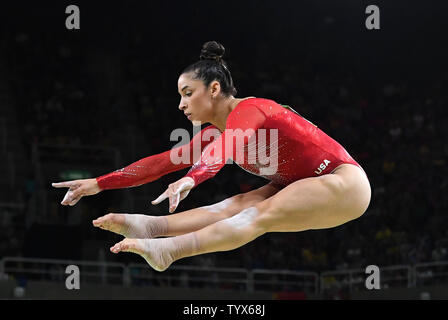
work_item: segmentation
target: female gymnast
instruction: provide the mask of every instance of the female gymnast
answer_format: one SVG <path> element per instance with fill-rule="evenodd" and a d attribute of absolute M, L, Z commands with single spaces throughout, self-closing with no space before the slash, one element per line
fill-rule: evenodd
<path fill-rule="evenodd" d="M 93 221 L 94 226 L 123 235 L 125 239 L 110 248 L 111 252 L 132 252 L 141 255 L 151 267 L 158 271 L 164 271 L 176 260 L 191 256 L 214 252 L 231 250 L 242 246 L 268 232 L 292 232 L 336 227 L 361 216 L 368 208 L 371 197 L 371 188 L 366 173 L 342 146 L 313 124 L 292 110 L 271 100 L 253 97 L 235 98 L 236 92 L 230 72 L 222 57 L 225 50 L 221 44 L 211 40 L 203 45 L 199 61 L 186 68 L 178 79 L 178 91 L 181 96 L 179 108 L 193 123 L 210 123 L 187 144 L 162 153 L 144 158 L 126 167 L 96 178 L 54 183 L 54 187 L 69 187 L 61 204 L 73 206 L 84 196 L 97 194 L 102 190 L 134 187 L 153 181 L 166 174 L 192 166 L 184 177 L 170 185 L 152 204 L 157 204 L 169 198 L 169 212 L 173 213 L 181 200 L 194 188 L 204 181 L 216 175 L 229 159 L 234 161 L 239 156 L 244 156 L 236 163 L 247 171 L 267 178 L 270 182 L 264 186 L 246 193 L 233 196 L 218 203 L 164 216 L 110 213 Z M 171 156 L 189 152 L 190 163 L 173 163 Z M 269 165 L 260 155 L 260 149 L 269 155 Z M 193 150 L 195 145 L 200 147 L 201 152 L 195 157 Z M 268 132 L 263 141 L 261 132 Z M 269 138 L 275 142 L 270 145 Z M 255 154 L 255 160 L 249 158 Z"/>

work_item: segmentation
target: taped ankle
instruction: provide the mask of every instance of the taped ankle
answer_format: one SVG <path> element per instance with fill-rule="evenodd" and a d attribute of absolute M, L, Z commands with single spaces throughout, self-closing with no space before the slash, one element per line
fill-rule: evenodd
<path fill-rule="evenodd" d="M 151 267 L 158 271 L 164 271 L 175 261 L 182 258 L 193 255 L 198 251 L 197 239 L 194 232 L 187 234 L 170 238 L 154 239 L 139 239 L 140 244 L 144 251 L 141 255 Z"/>
<path fill-rule="evenodd" d="M 160 237 L 161 236 L 165 236 L 167 232 L 168 225 L 166 217 L 160 216 L 152 216 L 140 214 L 124 214 L 125 220 L 125 226 L 122 234 L 126 237 L 131 238 L 136 238 L 140 239 Z"/>

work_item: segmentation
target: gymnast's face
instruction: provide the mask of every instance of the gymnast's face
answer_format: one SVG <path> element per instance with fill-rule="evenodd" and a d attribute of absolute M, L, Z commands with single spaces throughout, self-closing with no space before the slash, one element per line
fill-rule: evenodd
<path fill-rule="evenodd" d="M 211 88 L 216 81 L 212 82 L 208 89 L 204 84 L 202 80 L 198 79 L 193 79 L 191 73 L 181 74 L 178 80 L 178 91 L 181 97 L 179 108 L 188 118 L 195 125 L 208 122 L 212 118 L 213 104 L 213 96 L 216 95 Z"/>

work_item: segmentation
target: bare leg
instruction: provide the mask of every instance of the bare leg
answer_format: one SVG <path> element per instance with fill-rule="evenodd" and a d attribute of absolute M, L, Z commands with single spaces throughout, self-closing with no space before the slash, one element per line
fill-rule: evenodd
<path fill-rule="evenodd" d="M 199 230 L 218 221 L 228 218 L 249 207 L 253 206 L 277 193 L 279 189 L 269 184 L 255 190 L 242 194 L 237 195 L 210 206 L 206 206 L 172 215 L 166 216 L 169 228 L 167 236 L 174 236 L 188 233 Z"/>
<path fill-rule="evenodd" d="M 276 193 L 279 189 L 269 184 L 257 189 L 231 197 L 213 205 L 201 207 L 178 213 L 165 216 L 153 216 L 138 214 L 128 214 L 110 213 L 93 221 L 93 225 L 102 229 L 114 232 L 122 235 L 128 238 L 142 239 L 147 238 L 154 238 L 164 236 L 173 236 L 180 235 L 192 232 L 223 219 L 230 217 L 247 208 L 266 199 Z"/>
<path fill-rule="evenodd" d="M 363 214 L 369 205 L 371 193 L 369 181 L 359 168 L 352 165 L 343 165 L 332 174 L 300 180 L 290 185 L 271 197 L 229 218 L 219 221 L 192 233 L 165 239 L 125 239 L 111 248 L 112 252 L 117 253 L 121 251 L 133 252 L 139 254 L 155 269 L 159 271 L 165 270 L 175 261 L 185 257 L 213 252 L 231 250 L 239 247 L 253 240 L 266 232 L 286 232 L 330 228 L 340 225 L 357 218 Z"/>

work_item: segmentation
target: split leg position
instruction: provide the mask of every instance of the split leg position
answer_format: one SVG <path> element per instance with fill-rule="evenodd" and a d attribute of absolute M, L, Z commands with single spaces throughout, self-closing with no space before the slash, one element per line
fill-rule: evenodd
<path fill-rule="evenodd" d="M 292 232 L 335 227 L 359 217 L 367 210 L 371 196 L 371 188 L 367 177 L 362 169 L 350 164 L 343 164 L 331 173 L 322 176 L 303 179 L 293 183 L 263 200 L 249 204 L 244 208 L 220 220 L 199 226 L 196 230 L 183 234 L 167 238 L 153 239 L 140 239 L 126 238 L 111 248 L 112 252 L 117 253 L 121 251 L 137 253 L 143 257 L 151 267 L 158 271 L 164 271 L 175 261 L 185 257 L 214 252 L 232 250 L 242 246 L 247 243 L 268 232 Z M 172 219 L 175 215 L 165 217 Z"/>
<path fill-rule="evenodd" d="M 228 218 L 247 208 L 252 206 L 268 198 L 279 191 L 271 183 L 262 187 L 243 194 L 239 194 L 212 205 L 197 208 L 166 216 L 154 216 L 139 214 L 110 213 L 93 221 L 93 226 L 122 235 L 127 238 L 146 239 L 150 239 L 158 237 L 166 237 L 182 235 L 199 230 L 218 221 Z"/>

